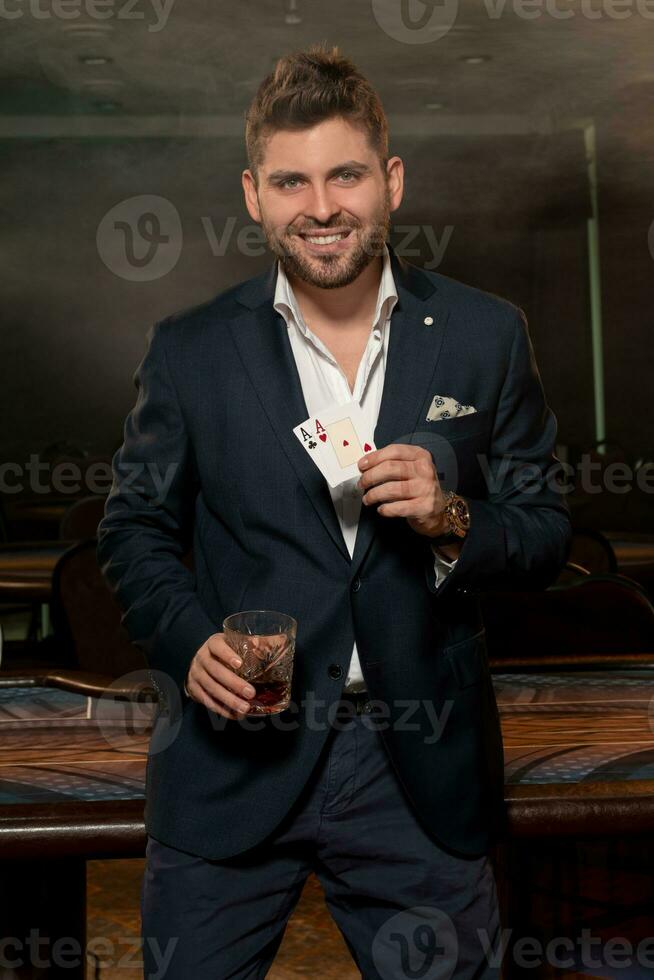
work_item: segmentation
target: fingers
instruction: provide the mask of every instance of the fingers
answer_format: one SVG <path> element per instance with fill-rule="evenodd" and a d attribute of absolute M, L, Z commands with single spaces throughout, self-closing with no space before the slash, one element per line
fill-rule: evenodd
<path fill-rule="evenodd" d="M 369 506 L 386 502 L 392 502 L 402 500 L 411 500 L 419 496 L 421 491 L 421 485 L 419 481 L 415 480 L 406 480 L 404 481 L 394 481 L 386 482 L 374 488 L 366 493 L 362 499 L 365 505 Z"/>
<path fill-rule="evenodd" d="M 391 444 L 379 450 L 374 451 L 361 458 L 358 462 L 359 469 L 363 472 L 367 472 L 379 464 L 391 460 L 396 460 L 405 461 L 418 460 L 423 457 L 427 457 L 431 460 L 431 455 L 427 450 L 422 447 L 409 444 L 398 443 L 396 444 Z"/>
<path fill-rule="evenodd" d="M 198 684 L 186 685 L 193 700 L 206 707 L 209 710 L 231 720 L 237 720 L 246 716 L 247 712 L 239 712 L 226 707 L 224 703 L 215 699 Z"/>
<path fill-rule="evenodd" d="M 401 500 L 409 500 L 430 495 L 439 485 L 431 454 L 419 447 L 407 447 L 412 450 L 419 449 L 420 455 L 407 460 L 400 460 L 393 458 L 383 460 L 375 465 L 372 469 L 363 473 L 359 481 L 359 487 L 365 491 L 362 500 L 364 504 L 368 505 Z"/>
<path fill-rule="evenodd" d="M 220 661 L 231 666 L 235 666 L 234 661 L 241 659 L 227 642 L 223 633 L 217 632 L 208 638 L 205 645 L 210 655 Z"/>
<path fill-rule="evenodd" d="M 250 705 L 248 699 L 255 694 L 254 688 L 237 675 L 234 665 L 236 655 L 226 642 L 222 634 L 216 633 L 211 636 L 197 652 L 190 666 L 187 681 L 187 689 L 191 697 L 211 710 L 230 718 L 241 717 L 249 711 Z"/>
<path fill-rule="evenodd" d="M 366 505 L 401 499 L 412 498 L 427 490 L 426 478 L 416 475 L 413 465 L 392 460 L 378 465 L 372 472 L 364 474 L 359 481 L 360 486 L 364 493 L 361 501 Z"/>
<path fill-rule="evenodd" d="M 402 481 L 411 479 L 416 473 L 413 463 L 409 461 L 387 460 L 377 465 L 371 470 L 363 473 L 359 480 L 358 486 L 366 491 L 374 486 L 390 480 Z"/>

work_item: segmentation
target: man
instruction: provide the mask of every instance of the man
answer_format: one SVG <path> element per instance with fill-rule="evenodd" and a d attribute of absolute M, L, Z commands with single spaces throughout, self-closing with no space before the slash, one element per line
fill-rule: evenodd
<path fill-rule="evenodd" d="M 334 50 L 314 49 L 282 59 L 260 88 L 247 114 L 248 169 L 242 174 L 246 205 L 277 259 L 270 271 L 157 324 L 136 377 L 139 393 L 114 462 L 115 481 L 99 531 L 98 559 L 124 610 L 124 624 L 149 659 L 171 729 L 157 725 L 149 758 L 146 817 L 149 838 L 142 900 L 145 972 L 157 969 L 150 944 L 176 942 L 167 978 L 265 977 L 308 873 L 317 872 L 333 915 L 364 978 L 430 975 L 476 978 L 499 977 L 497 897 L 487 851 L 502 798 L 502 745 L 477 595 L 482 588 L 541 588 L 553 581 L 565 560 L 570 531 L 566 505 L 553 484 L 556 421 L 545 401 L 522 311 L 502 299 L 403 262 L 384 243 L 403 192 L 403 161 L 388 157 L 386 119 L 377 95 L 352 64 Z M 293 615 L 299 627 L 289 710 L 250 724 L 247 689 L 220 629 L 226 615 L 246 609 L 271 609 Z M 378 446 L 359 460 L 360 477 L 331 488 L 292 431 L 322 407 L 354 399 L 360 404 Z M 426 954 L 441 958 L 440 973 L 427 972 Z M 162 500 L 152 473 L 169 478 Z M 181 560 L 192 543 L 194 572 Z M 138 467 L 138 488 L 126 478 Z"/>

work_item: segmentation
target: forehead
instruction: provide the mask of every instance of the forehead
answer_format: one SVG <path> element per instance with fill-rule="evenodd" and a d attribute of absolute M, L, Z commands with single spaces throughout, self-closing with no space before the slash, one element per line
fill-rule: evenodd
<path fill-rule="evenodd" d="M 366 131 L 360 126 L 355 125 L 338 116 L 302 130 L 278 130 L 266 139 L 264 157 L 261 169 L 266 173 L 280 168 L 310 170 L 317 172 L 329 170 L 330 167 L 345 159 L 356 159 L 369 163 L 375 159 L 375 155 L 369 145 Z"/>

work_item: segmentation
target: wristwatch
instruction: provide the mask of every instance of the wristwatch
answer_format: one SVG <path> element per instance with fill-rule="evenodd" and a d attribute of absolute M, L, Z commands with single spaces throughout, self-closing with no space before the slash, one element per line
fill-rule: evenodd
<path fill-rule="evenodd" d="M 464 538 L 470 527 L 470 514 L 468 505 L 465 499 L 452 491 L 445 491 L 444 496 L 446 503 L 442 512 L 447 524 L 448 530 L 443 534 L 431 540 L 437 545 L 455 542 Z"/>

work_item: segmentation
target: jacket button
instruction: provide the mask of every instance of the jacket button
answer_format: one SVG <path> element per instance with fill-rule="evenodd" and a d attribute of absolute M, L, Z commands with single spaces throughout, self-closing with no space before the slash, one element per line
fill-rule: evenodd
<path fill-rule="evenodd" d="M 361 581 L 359 577 L 360 576 L 356 576 L 351 584 L 351 592 L 358 592 L 361 587 Z"/>
<path fill-rule="evenodd" d="M 328 673 L 331 678 L 336 679 L 341 678 L 343 671 L 340 665 L 336 664 L 330 664 L 328 668 Z"/>

